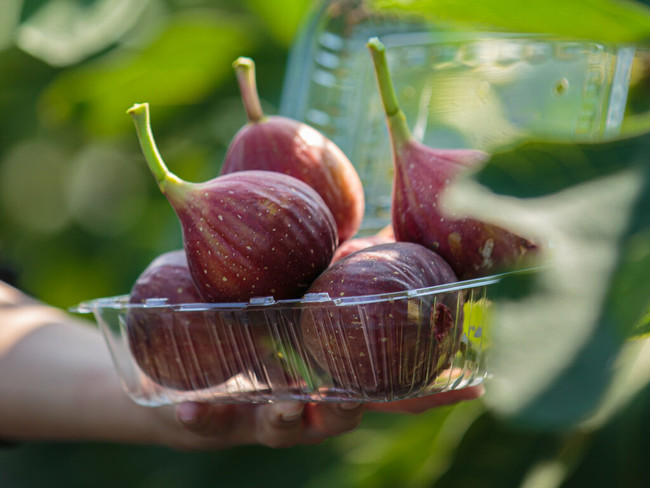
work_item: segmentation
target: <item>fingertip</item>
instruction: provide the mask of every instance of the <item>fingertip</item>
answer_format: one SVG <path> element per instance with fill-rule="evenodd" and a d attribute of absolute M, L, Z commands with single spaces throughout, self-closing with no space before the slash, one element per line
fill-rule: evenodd
<path fill-rule="evenodd" d="M 176 417 L 181 424 L 190 429 L 194 429 L 201 424 L 203 418 L 204 408 L 202 404 L 195 402 L 185 402 L 176 406 L 175 409 Z"/>
<path fill-rule="evenodd" d="M 341 410 L 345 412 L 349 412 L 354 411 L 358 409 L 362 406 L 362 403 L 358 402 L 344 402 L 346 403 L 342 403 L 338 404 L 338 406 Z"/>
<path fill-rule="evenodd" d="M 275 424 L 283 425 L 293 424 L 303 417 L 304 409 L 304 404 L 296 403 L 277 403 L 272 410 L 272 419 Z"/>

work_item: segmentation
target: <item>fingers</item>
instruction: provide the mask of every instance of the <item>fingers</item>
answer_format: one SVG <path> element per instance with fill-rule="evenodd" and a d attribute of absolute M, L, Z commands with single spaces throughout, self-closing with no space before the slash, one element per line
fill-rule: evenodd
<path fill-rule="evenodd" d="M 258 444 L 274 448 L 284 448 L 302 444 L 317 444 L 330 437 L 337 436 L 355 429 L 360 425 L 364 411 L 368 410 L 392 413 L 404 413 L 417 414 L 433 408 L 479 398 L 484 392 L 482 385 L 430 395 L 426 397 L 383 403 L 356 404 L 352 403 L 294 403 L 213 405 L 189 402 L 175 406 L 176 418 L 190 436 L 178 441 L 177 446 L 183 449 L 216 449 L 249 444 Z"/>
<path fill-rule="evenodd" d="M 180 403 L 176 408 L 176 415 L 181 424 L 188 430 L 204 436 L 225 436 L 231 428 L 229 421 L 230 414 L 228 405 L 211 405 L 202 403 L 190 402 Z"/>
<path fill-rule="evenodd" d="M 257 405 L 212 405 L 188 402 L 176 406 L 176 417 L 185 430 L 193 435 L 182 444 L 175 446 L 185 450 L 204 449 L 215 449 L 248 444 L 257 444 L 275 448 L 286 448 L 301 444 L 317 444 L 329 437 L 336 436 L 355 429 L 360 424 L 364 408 L 357 404 L 336 404 L 284 403 Z"/>
<path fill-rule="evenodd" d="M 304 404 L 296 403 L 279 403 L 269 405 L 259 406 L 256 411 L 256 443 L 269 447 L 276 448 L 282 448 L 291 447 L 300 443 L 303 436 L 303 426 Z"/>
<path fill-rule="evenodd" d="M 243 411 L 237 411 L 234 405 L 224 405 L 186 402 L 180 404 L 175 407 L 176 418 L 187 435 L 178 436 L 173 447 L 185 450 L 210 449 L 221 449 L 251 443 L 254 437 L 246 430 L 241 430 L 240 425 L 245 415 Z"/>
<path fill-rule="evenodd" d="M 305 433 L 306 437 L 319 441 L 329 437 L 337 436 L 354 430 L 360 425 L 365 408 L 362 404 L 356 403 L 325 403 L 321 404 L 307 404 L 305 417 L 307 421 Z"/>
<path fill-rule="evenodd" d="M 482 396 L 484 392 L 483 385 L 470 387 L 439 393 L 423 397 L 396 401 L 388 403 L 375 403 L 367 405 L 368 410 L 378 411 L 390 413 L 404 413 L 417 414 L 433 408 L 449 405 L 464 401 L 476 399 Z"/>
<path fill-rule="evenodd" d="M 257 444 L 275 448 L 289 447 L 303 442 L 305 404 L 295 403 L 228 405 L 214 405 L 189 402 L 176 406 L 176 416 L 181 425 L 194 436 L 189 444 L 189 449 L 223 448 L 251 444 Z"/>
<path fill-rule="evenodd" d="M 330 437 L 336 436 L 355 429 L 360 424 L 364 409 L 359 404 L 287 404 L 279 403 L 260 410 L 261 419 L 258 440 L 260 444 L 276 448 L 290 447 L 300 444 L 317 444 Z"/>

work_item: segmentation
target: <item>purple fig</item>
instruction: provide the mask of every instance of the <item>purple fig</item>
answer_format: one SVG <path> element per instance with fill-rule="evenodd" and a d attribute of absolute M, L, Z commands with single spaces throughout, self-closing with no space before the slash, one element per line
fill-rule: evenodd
<path fill-rule="evenodd" d="M 381 234 L 373 234 L 375 235 L 362 236 L 349 239 L 338 246 L 335 252 L 330 265 L 354 252 L 376 245 L 393 242 L 395 242 L 395 239 Z"/>
<path fill-rule="evenodd" d="M 327 372 L 341 388 L 392 398 L 418 392 L 433 381 L 442 368 L 447 367 L 458 343 L 462 329 L 462 297 L 458 292 L 386 299 L 371 298 L 367 296 L 413 290 L 457 281 L 454 271 L 440 256 L 419 244 L 404 242 L 394 242 L 369 247 L 358 251 L 334 263 L 317 278 L 309 289 L 309 293 L 327 293 L 331 299 L 364 296 L 357 302 L 325 305 L 317 302 L 314 307 L 306 307 L 301 317 L 301 332 L 305 346 L 319 366 Z"/>
<path fill-rule="evenodd" d="M 176 311 L 166 306 L 154 307 L 133 307 L 128 311 L 126 325 L 131 353 L 142 371 L 155 382 L 163 386 L 181 390 L 193 390 L 206 388 L 223 383 L 238 373 L 234 342 L 227 330 L 212 323 L 206 312 L 194 311 Z M 165 253 L 154 259 L 140 275 L 132 287 L 129 300 L 133 304 L 142 304 L 151 299 L 165 299 L 165 305 L 192 303 L 201 303 L 202 299 L 190 275 L 185 253 L 182 249 Z"/>
<path fill-rule="evenodd" d="M 386 59 L 385 47 L 376 37 L 368 41 L 387 122 L 392 147 L 395 172 L 392 201 L 392 221 L 396 240 L 419 243 L 437 252 L 453 267 L 459 279 L 464 280 L 488 275 L 518 266 L 539 249 L 536 244 L 503 228 L 473 218 L 455 218 L 446 211 L 440 197 L 444 189 L 460 174 L 485 162 L 489 156 L 481 151 L 464 149 L 440 149 L 429 147 L 415 140 L 407 125 L 406 118 L 398 103 Z"/>
<path fill-rule="evenodd" d="M 234 64 L 243 102 L 249 122 L 240 129 L 231 142 L 221 169 L 222 174 L 251 169 L 276 171 L 296 177 L 316 190 L 331 210 L 336 222 L 340 243 L 352 237 L 359 229 L 364 213 L 364 195 L 361 181 L 351 162 L 335 143 L 309 125 L 281 116 L 266 116 L 262 110 L 256 87 L 255 66 L 251 58 L 237 58 Z"/>
<path fill-rule="evenodd" d="M 127 111 L 133 116 L 143 152 L 162 192 L 167 198 L 178 216 L 183 234 L 183 242 L 191 275 L 202 297 L 209 302 L 246 301 L 253 297 L 270 296 L 280 299 L 301 297 L 318 274 L 328 266 L 338 242 L 336 226 L 332 214 L 320 196 L 308 185 L 286 174 L 257 170 L 244 171 L 220 176 L 202 183 L 191 183 L 182 180 L 168 170 L 158 153 L 150 128 L 148 104 L 138 104 Z"/>

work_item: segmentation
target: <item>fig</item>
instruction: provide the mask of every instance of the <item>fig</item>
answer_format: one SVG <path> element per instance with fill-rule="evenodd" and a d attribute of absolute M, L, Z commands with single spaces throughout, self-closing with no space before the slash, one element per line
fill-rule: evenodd
<path fill-rule="evenodd" d="M 151 132 L 148 104 L 137 104 L 127 111 L 134 119 L 138 135 L 146 160 L 161 190 L 174 209 L 180 222 L 189 269 L 194 282 L 205 301 L 214 302 L 246 301 L 254 297 L 272 296 L 276 299 L 300 298 L 312 282 L 329 264 L 338 243 L 337 229 L 332 214 L 320 196 L 304 182 L 285 174 L 261 170 L 250 170 L 218 176 L 205 182 L 193 183 L 182 180 L 168 170 L 158 152 Z"/>
<path fill-rule="evenodd" d="M 440 370 L 448 366 L 458 344 L 462 328 L 462 295 L 457 291 L 440 294 L 401 295 L 391 299 L 367 296 L 409 291 L 457 281 L 456 275 L 448 264 L 436 253 L 416 243 L 394 242 L 369 247 L 358 251 L 334 263 L 317 278 L 309 289 L 308 294 L 328 294 L 332 302 L 317 302 L 311 308 L 308 301 L 301 317 L 301 334 L 306 348 L 316 363 L 342 388 L 388 399 L 420 393 L 422 388 L 432 383 Z M 354 300 L 338 303 L 335 299 L 361 297 L 358 302 Z"/>
<path fill-rule="evenodd" d="M 181 390 L 197 390 L 221 384 L 238 373 L 234 343 L 227 329 L 215 326 L 206 311 L 176 311 L 165 305 L 200 303 L 202 298 L 190 274 L 184 250 L 174 250 L 163 254 L 154 259 L 139 276 L 132 287 L 129 299 L 130 304 L 143 304 L 152 299 L 165 299 L 162 307 L 131 307 L 127 315 L 126 328 L 131 353 L 141 370 L 155 382 L 163 386 Z"/>
<path fill-rule="evenodd" d="M 308 184 L 318 192 L 330 209 L 336 222 L 340 243 L 356 234 L 363 218 L 365 202 L 361 180 L 353 165 L 337 145 L 314 128 L 304 123 L 281 116 L 266 116 L 262 110 L 256 86 L 254 62 L 249 58 L 240 57 L 233 63 L 248 121 L 235 135 L 229 145 L 221 170 L 221 175 L 243 170 L 270 170 L 290 175 Z"/>
<path fill-rule="evenodd" d="M 472 218 L 456 218 L 446 210 L 440 194 L 461 174 L 484 163 L 488 157 L 487 153 L 471 149 L 442 149 L 430 147 L 416 141 L 409 129 L 405 115 L 399 105 L 387 64 L 385 48 L 377 38 L 371 38 L 367 44 L 370 51 L 387 123 L 394 163 L 394 176 L 391 213 L 395 238 L 399 241 L 415 242 L 434 250 L 448 262 L 462 281 L 492 274 L 519 266 L 538 251 L 538 247 L 534 242 L 498 226 Z"/>
<path fill-rule="evenodd" d="M 330 265 L 354 252 L 376 245 L 386 243 L 395 242 L 394 238 L 378 233 L 377 234 L 352 238 L 340 244 L 337 248 L 332 259 Z"/>

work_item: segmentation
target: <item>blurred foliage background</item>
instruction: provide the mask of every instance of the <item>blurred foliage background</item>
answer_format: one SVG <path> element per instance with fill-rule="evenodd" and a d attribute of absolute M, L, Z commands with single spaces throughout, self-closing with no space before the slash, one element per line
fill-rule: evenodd
<path fill-rule="evenodd" d="M 199 181 L 215 176 L 230 139 L 246 120 L 230 64 L 239 55 L 255 58 L 259 91 L 268 114 L 278 111 L 289 48 L 312 2 L 306 0 L 137 0 L 2 0 L 0 8 L 0 277 L 46 302 L 66 308 L 86 299 L 126 293 L 139 273 L 158 254 L 181 246 L 179 227 L 169 204 L 162 198 L 143 161 L 131 121 L 124 111 L 135 102 L 150 102 L 157 142 L 170 169 L 185 179 Z M 614 367 L 615 379 L 607 396 L 588 420 L 559 430 L 537 429 L 509 422 L 479 401 L 434 410 L 418 416 L 367 415 L 360 430 L 317 446 L 275 451 L 253 446 L 215 453 L 180 453 L 161 448 L 91 444 L 29 444 L 0 452 L 0 486 L 4 488 L 116 486 L 141 487 L 235 486 L 298 487 L 575 487 L 646 486 L 645 461 L 650 450 L 650 350 L 647 339 L 624 345 Z M 650 105 L 647 64 L 637 69 L 638 82 L 629 99 L 636 112 L 646 111 Z M 641 16 L 633 31 L 642 37 L 648 32 Z M 622 2 L 629 6 L 641 8 L 641 2 Z M 545 2 L 553 8 L 561 8 L 558 2 Z"/>
<path fill-rule="evenodd" d="M 1 4 L 0 101 L 3 116 L 0 123 L 1 187 L 0 264 L 3 274 L 16 276 L 21 287 L 50 303 L 67 308 L 81 299 L 125 293 L 145 263 L 162 251 L 180 246 L 177 224 L 165 199 L 161 199 L 141 155 L 130 118 L 124 113 L 133 103 L 147 101 L 154 107 L 155 129 L 170 168 L 186 179 L 199 180 L 215 176 L 229 140 L 245 119 L 230 63 L 239 55 L 254 56 L 258 65 L 261 97 L 273 108 L 279 99 L 288 47 L 308 4 L 306 0 L 286 1 L 282 15 L 263 1 L 142 0 L 69 1 L 9 0 Z"/>

